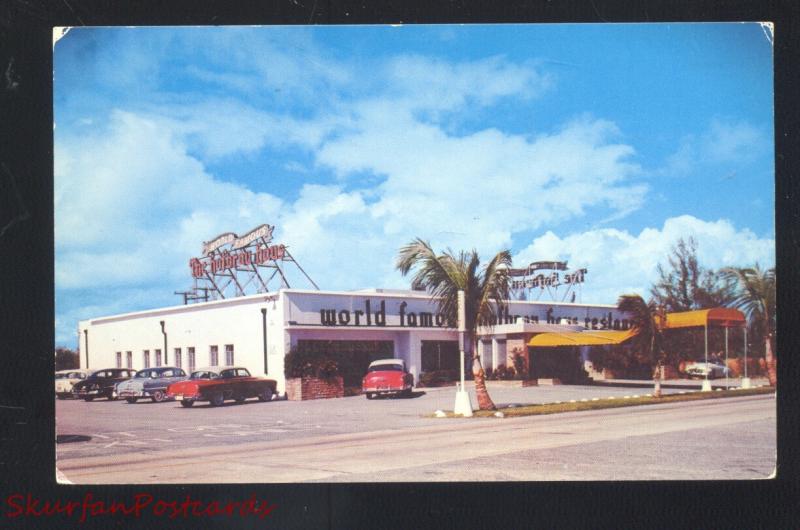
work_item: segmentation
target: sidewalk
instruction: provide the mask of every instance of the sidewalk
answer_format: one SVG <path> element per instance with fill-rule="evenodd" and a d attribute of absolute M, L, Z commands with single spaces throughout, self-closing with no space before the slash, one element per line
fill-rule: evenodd
<path fill-rule="evenodd" d="M 654 384 L 653 380 L 613 379 L 607 379 L 603 380 L 595 380 L 588 384 L 595 386 L 626 387 L 641 388 L 652 388 Z M 667 388 L 689 390 L 701 390 L 703 381 L 702 379 L 668 379 L 661 381 L 661 388 Z M 741 378 L 733 378 L 718 378 L 711 380 L 712 389 L 721 388 L 736 388 L 741 386 Z M 764 377 L 758 377 L 756 378 L 751 378 L 751 387 L 756 387 L 768 384 L 768 380 Z"/>

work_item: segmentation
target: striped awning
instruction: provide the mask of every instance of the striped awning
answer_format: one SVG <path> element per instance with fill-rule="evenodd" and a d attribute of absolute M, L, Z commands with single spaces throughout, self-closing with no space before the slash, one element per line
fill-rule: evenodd
<path fill-rule="evenodd" d="M 528 341 L 528 346 L 537 347 L 576 346 L 605 345 L 612 345 L 619 344 L 633 337 L 637 331 L 633 329 L 623 331 L 601 330 L 597 330 L 574 332 L 555 332 L 541 333 L 534 336 Z"/>

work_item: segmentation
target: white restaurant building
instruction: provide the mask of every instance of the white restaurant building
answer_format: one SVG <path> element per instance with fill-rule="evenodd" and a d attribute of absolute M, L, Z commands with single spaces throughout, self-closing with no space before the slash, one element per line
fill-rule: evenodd
<path fill-rule="evenodd" d="M 426 292 L 376 289 L 347 292 L 287 289 L 277 291 L 90 319 L 79 322 L 81 368 L 97 369 L 117 366 L 137 369 L 161 365 L 177 365 L 188 371 L 200 366 L 233 364 L 247 367 L 255 375 L 264 375 L 278 380 L 278 392 L 285 392 L 284 357 L 293 348 L 331 348 L 347 352 L 349 347 L 372 351 L 372 358 L 395 357 L 403 359 L 416 381 L 426 371 L 450 368 L 459 361 L 450 354 L 457 351 L 458 337 L 454 324 L 446 322 Z M 485 367 L 496 369 L 500 365 L 512 366 L 511 352 L 521 353 L 534 368 L 538 362 L 529 356 L 528 342 L 540 333 L 566 333 L 596 330 L 626 330 L 629 324 L 615 306 L 533 301 L 509 301 L 505 312 L 495 326 L 480 329 L 478 349 Z M 586 358 L 587 346 L 574 348 Z"/>

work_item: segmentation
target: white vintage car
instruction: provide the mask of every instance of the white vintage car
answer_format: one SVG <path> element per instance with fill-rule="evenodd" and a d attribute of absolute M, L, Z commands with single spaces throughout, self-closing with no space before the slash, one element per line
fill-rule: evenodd
<path fill-rule="evenodd" d="M 56 396 L 60 399 L 65 399 L 72 396 L 73 385 L 79 381 L 86 379 L 92 372 L 88 370 L 78 369 L 71 369 L 67 370 L 55 371 L 55 390 Z"/>
<path fill-rule="evenodd" d="M 729 368 L 719 361 L 709 359 L 709 362 L 701 361 L 691 362 L 686 364 L 685 371 L 690 377 L 696 377 L 712 379 L 719 377 L 725 377 L 730 375 Z"/>

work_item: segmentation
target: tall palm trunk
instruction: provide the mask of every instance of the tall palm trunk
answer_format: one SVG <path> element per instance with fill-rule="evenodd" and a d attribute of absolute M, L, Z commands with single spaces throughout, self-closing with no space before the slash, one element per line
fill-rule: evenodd
<path fill-rule="evenodd" d="M 776 386 L 777 382 L 776 361 L 772 349 L 772 345 L 771 334 L 767 333 L 765 340 L 765 360 L 767 369 L 767 373 L 770 386 Z"/>
<path fill-rule="evenodd" d="M 485 379 L 485 372 L 482 366 L 479 355 L 473 354 L 473 360 L 472 369 L 477 400 L 478 400 L 478 405 L 480 410 L 496 410 L 496 406 L 491 399 L 486 388 Z"/>

